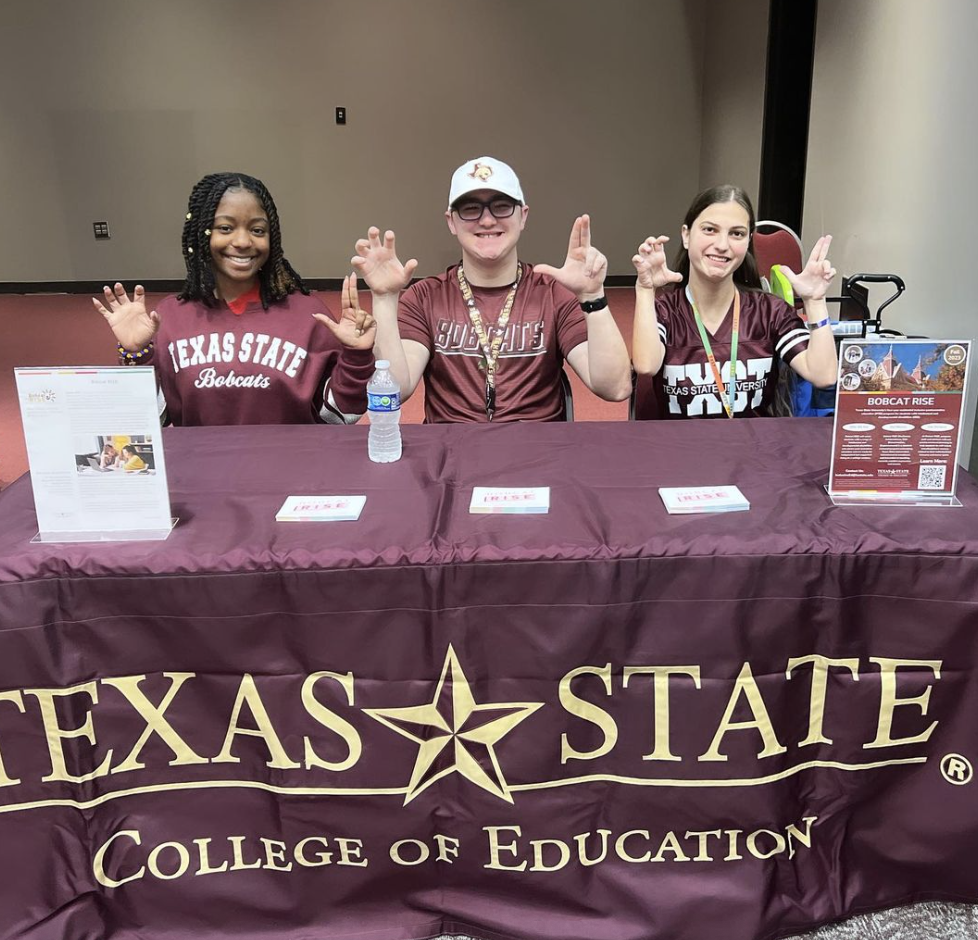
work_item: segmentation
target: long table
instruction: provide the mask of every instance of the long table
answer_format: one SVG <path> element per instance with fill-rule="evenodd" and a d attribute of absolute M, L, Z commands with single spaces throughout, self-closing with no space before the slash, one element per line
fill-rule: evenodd
<path fill-rule="evenodd" d="M 176 528 L 165 543 L 30 544 L 37 525 L 26 477 L 0 494 L 0 938 L 411 940 L 445 932 L 502 940 L 750 940 L 784 935 L 853 913 L 928 898 L 978 901 L 978 809 L 972 772 L 978 747 L 978 485 L 963 474 L 959 509 L 834 508 L 825 494 L 831 426 L 819 419 L 404 428 L 404 459 L 390 466 L 368 462 L 364 427 L 169 429 L 164 442 Z M 750 512 L 670 517 L 657 487 L 736 482 L 751 503 Z M 359 522 L 275 523 L 274 514 L 288 494 L 367 494 Z M 550 486 L 547 515 L 470 515 L 472 486 Z"/>

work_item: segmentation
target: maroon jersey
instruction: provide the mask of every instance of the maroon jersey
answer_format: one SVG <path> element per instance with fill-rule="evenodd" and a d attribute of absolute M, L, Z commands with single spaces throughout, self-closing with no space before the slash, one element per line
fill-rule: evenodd
<path fill-rule="evenodd" d="M 151 361 L 155 366 L 169 421 L 178 426 L 250 424 L 306 424 L 324 421 L 335 423 L 354 420 L 366 410 L 366 385 L 375 367 L 372 351 L 347 349 L 312 314 L 329 312 L 320 300 L 297 292 L 263 310 L 259 301 L 250 302 L 238 316 L 221 301 L 214 309 L 197 302 L 165 298 L 157 308 L 161 320 Z"/>
<path fill-rule="evenodd" d="M 497 359 L 495 421 L 533 420 L 548 421 L 563 419 L 563 400 L 560 388 L 560 372 L 568 352 L 587 339 L 586 319 L 575 296 L 549 276 L 536 274 L 531 265 L 523 263 L 523 274 Z M 422 343 L 431 355 L 424 373 L 426 422 L 486 421 L 484 357 L 459 287 L 455 265 L 439 276 L 426 278 L 410 287 L 400 298 L 398 317 L 401 338 Z M 471 287 L 487 333 L 496 323 L 511 287 L 487 288 Z"/>
<path fill-rule="evenodd" d="M 740 290 L 741 309 L 737 351 L 735 417 L 753 417 L 769 414 L 777 383 L 779 361 L 788 363 L 808 346 L 808 330 L 796 312 L 779 298 L 759 291 Z M 660 334 L 666 349 L 663 364 L 654 382 L 660 413 L 650 414 L 651 406 L 636 414 L 639 418 L 726 417 L 711 367 L 684 290 L 676 288 L 656 293 L 656 312 Z M 730 348 L 733 304 L 710 341 L 726 390 L 730 372 Z"/>

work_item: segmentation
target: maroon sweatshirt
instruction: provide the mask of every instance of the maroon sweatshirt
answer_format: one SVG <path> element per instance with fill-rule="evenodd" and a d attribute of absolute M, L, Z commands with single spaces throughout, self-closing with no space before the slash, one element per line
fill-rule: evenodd
<path fill-rule="evenodd" d="M 318 298 L 295 293 L 264 310 L 259 302 L 250 302 L 239 316 L 221 301 L 215 308 L 169 296 L 156 307 L 161 320 L 150 362 L 155 366 L 170 422 L 176 426 L 333 423 L 352 422 L 366 411 L 366 385 L 375 369 L 372 350 L 355 350 L 343 346 L 312 314 L 316 312 L 333 315 Z"/>

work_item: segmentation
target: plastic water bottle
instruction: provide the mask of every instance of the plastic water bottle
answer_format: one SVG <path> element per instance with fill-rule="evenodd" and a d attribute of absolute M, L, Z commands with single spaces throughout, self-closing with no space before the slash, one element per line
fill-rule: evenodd
<path fill-rule="evenodd" d="M 399 425 L 400 419 L 400 387 L 389 371 L 390 363 L 386 360 L 377 360 L 376 370 L 367 385 L 368 409 L 370 425 L 368 435 L 368 454 L 371 461 L 381 463 L 393 462 L 399 460 L 402 454 L 402 443 Z"/>

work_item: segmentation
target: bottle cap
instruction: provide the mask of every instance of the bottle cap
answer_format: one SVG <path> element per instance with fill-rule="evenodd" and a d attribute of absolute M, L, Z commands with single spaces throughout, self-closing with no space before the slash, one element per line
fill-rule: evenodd
<path fill-rule="evenodd" d="M 381 360 L 376 360 L 375 365 L 377 369 L 390 369 L 390 362 L 387 360 Z"/>

